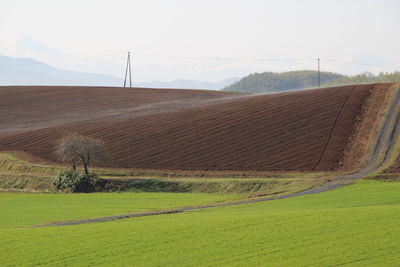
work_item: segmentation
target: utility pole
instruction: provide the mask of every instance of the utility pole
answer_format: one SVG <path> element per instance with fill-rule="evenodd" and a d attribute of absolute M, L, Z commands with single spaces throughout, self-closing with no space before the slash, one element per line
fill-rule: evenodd
<path fill-rule="evenodd" d="M 320 86 L 320 58 L 317 59 L 318 63 L 318 89 Z"/>
<path fill-rule="evenodd" d="M 124 83 L 124 87 L 126 87 L 127 78 L 128 72 L 128 68 L 129 70 L 129 81 L 130 87 L 129 85 L 130 89 L 132 86 L 132 80 L 131 69 L 130 52 L 128 52 L 127 62 L 126 67 Z"/>

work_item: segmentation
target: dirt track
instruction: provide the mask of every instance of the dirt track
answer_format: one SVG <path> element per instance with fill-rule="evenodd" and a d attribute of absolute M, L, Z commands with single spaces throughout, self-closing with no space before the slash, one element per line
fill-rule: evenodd
<path fill-rule="evenodd" d="M 107 166 L 148 169 L 197 170 L 262 171 L 288 171 L 329 170 L 336 169 L 343 160 L 343 154 L 363 105 L 376 85 L 358 85 L 270 95 L 244 95 L 205 91 L 70 87 L 16 88 L 0 88 L 0 109 L 5 109 L 0 114 L 0 150 L 21 150 L 47 160 L 55 160 L 52 152 L 54 141 L 67 132 L 74 131 L 104 139 L 113 161 Z"/>
<path fill-rule="evenodd" d="M 255 198 L 230 202 L 220 203 L 189 207 L 185 207 L 172 209 L 161 211 L 155 211 L 143 213 L 136 213 L 120 215 L 105 217 L 89 219 L 70 221 L 58 222 L 41 225 L 36 225 L 31 227 L 65 226 L 76 225 L 82 224 L 102 222 L 112 221 L 121 219 L 142 217 L 149 216 L 162 215 L 185 212 L 188 211 L 198 210 L 210 208 L 231 206 L 238 205 L 260 202 L 270 201 L 280 199 L 288 198 L 298 196 L 314 194 L 323 192 L 333 190 L 348 184 L 349 183 L 328 183 L 321 187 L 305 191 L 292 194 L 279 196 L 275 197 L 265 198 Z"/>

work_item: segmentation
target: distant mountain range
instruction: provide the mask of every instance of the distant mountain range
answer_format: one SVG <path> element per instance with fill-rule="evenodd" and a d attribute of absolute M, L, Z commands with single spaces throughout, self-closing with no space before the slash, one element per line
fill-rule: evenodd
<path fill-rule="evenodd" d="M 70 71 L 59 69 L 47 64 L 33 59 L 25 58 L 19 58 L 0 56 L 0 85 L 66 85 L 97 86 L 122 86 L 124 80 L 116 76 L 93 73 Z M 197 81 L 187 80 L 178 80 L 166 82 L 161 82 L 157 81 L 153 82 L 137 83 L 134 82 L 133 86 L 137 87 L 158 88 L 198 89 L 202 89 L 219 90 L 239 80 L 241 78 L 233 78 L 218 82 Z"/>
<path fill-rule="evenodd" d="M 72 85 L 93 86 L 95 85 L 100 86 L 117 86 L 121 85 L 123 81 L 121 79 L 111 75 L 107 75 L 91 73 L 68 71 L 56 68 L 42 62 L 36 60 L 25 58 L 16 58 L 0 56 L 0 85 Z"/>

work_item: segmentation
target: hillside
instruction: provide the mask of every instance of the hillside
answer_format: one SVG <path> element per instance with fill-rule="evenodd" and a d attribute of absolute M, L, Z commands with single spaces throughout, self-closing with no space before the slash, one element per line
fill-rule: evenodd
<path fill-rule="evenodd" d="M 317 71 L 311 71 L 303 70 L 301 71 L 294 71 L 279 73 L 268 72 L 251 74 L 245 77 L 229 86 L 225 87 L 224 91 L 257 93 L 275 93 L 287 91 L 299 90 L 309 88 L 316 88 L 318 85 L 318 76 Z M 361 84 L 374 83 L 391 83 L 400 82 L 400 72 L 386 73 L 381 73 L 377 75 L 367 72 L 352 76 L 328 72 L 321 72 L 320 77 L 321 87 Z"/>
<path fill-rule="evenodd" d="M 202 100 L 211 100 L 216 98 L 237 96 L 237 94 L 214 91 L 182 90 L 172 90 L 137 88 L 136 89 L 116 87 L 65 87 L 42 86 L 38 87 L 30 86 L 13 86 L 9 87 L 0 87 L 0 119 L 1 125 L 0 134 L 40 129 L 74 123 L 88 123 L 96 121 L 110 121 L 127 117 L 144 116 L 144 115 L 161 113 L 193 105 Z"/>
<path fill-rule="evenodd" d="M 364 154 L 365 145 L 359 147 L 357 151 L 349 151 L 350 142 L 364 120 L 361 114 L 372 114 L 367 116 L 370 120 L 366 131 L 362 131 L 364 135 L 370 135 L 376 119 L 383 107 L 383 100 L 391 84 L 377 84 L 339 87 L 269 95 L 243 95 L 214 91 L 137 89 L 80 87 L 0 87 L 0 119 L 2 127 L 0 131 L 0 151 L 18 150 L 27 152 L 47 160 L 56 160 L 52 151 L 54 141 L 67 132 L 75 131 L 103 139 L 106 143 L 112 160 L 108 165 L 116 167 L 141 168 L 148 169 L 262 171 L 283 170 L 333 170 L 345 165 L 346 159 L 357 153 Z"/>
<path fill-rule="evenodd" d="M 224 91 L 240 92 L 263 93 L 272 93 L 310 88 L 318 86 L 317 71 L 303 70 L 301 71 L 293 71 L 280 73 L 268 72 L 251 74 L 245 77 L 229 86 L 225 87 Z M 320 74 L 321 84 L 344 77 L 344 75 L 328 72 L 321 72 Z"/>
<path fill-rule="evenodd" d="M 340 78 L 331 81 L 324 84 L 324 86 L 334 86 L 345 85 L 356 84 L 377 83 L 391 83 L 400 82 L 400 72 L 386 73 L 379 73 L 378 75 L 374 75 L 374 74 L 369 72 L 365 72 L 357 75 L 351 76 L 344 76 Z"/>

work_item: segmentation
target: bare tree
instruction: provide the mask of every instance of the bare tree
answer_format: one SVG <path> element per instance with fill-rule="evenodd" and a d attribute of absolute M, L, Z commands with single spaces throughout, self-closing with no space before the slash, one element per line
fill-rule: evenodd
<path fill-rule="evenodd" d="M 79 158 L 80 158 L 84 168 L 85 174 L 89 175 L 88 169 L 89 165 L 105 159 L 106 152 L 105 149 L 105 145 L 103 141 L 101 140 L 90 137 L 80 136 L 79 149 L 77 154 Z"/>
<path fill-rule="evenodd" d="M 83 136 L 76 133 L 72 133 L 67 135 L 63 137 L 56 143 L 56 147 L 55 151 L 61 161 L 65 162 L 67 161 L 71 161 L 73 170 L 76 170 L 76 163 L 79 159 L 82 163 L 84 168 L 85 174 L 89 174 L 88 169 L 89 165 L 102 160 L 105 159 L 106 153 L 104 141 L 87 136 Z"/>
<path fill-rule="evenodd" d="M 79 145 L 80 137 L 81 136 L 76 133 L 73 133 L 66 135 L 57 141 L 56 142 L 55 149 L 55 153 L 60 161 L 63 162 L 71 162 L 73 171 L 74 170 L 76 170 L 76 164 L 79 159 L 78 157 Z"/>

